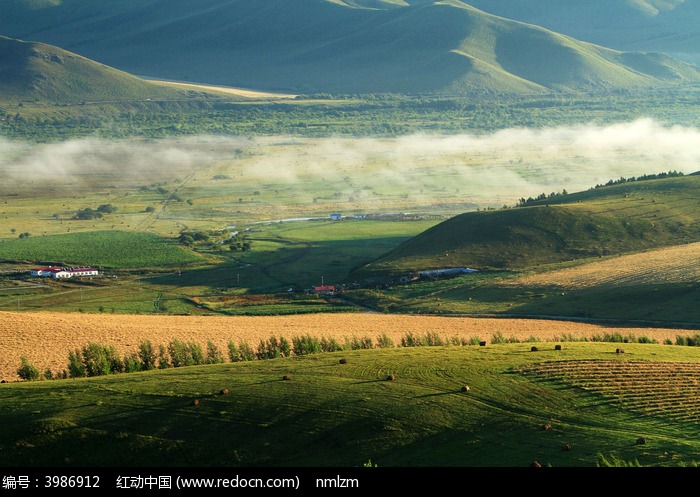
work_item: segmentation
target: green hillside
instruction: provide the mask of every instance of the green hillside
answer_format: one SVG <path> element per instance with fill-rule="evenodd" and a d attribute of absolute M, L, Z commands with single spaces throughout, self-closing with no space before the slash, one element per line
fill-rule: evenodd
<path fill-rule="evenodd" d="M 700 61 L 700 30 L 700 4 L 687 0 L 605 0 L 581 2 L 576 0 L 540 0 L 536 2 L 526 2 L 519 0 L 470 0 L 470 4 L 493 14 L 541 26 L 579 39 L 622 50 L 632 50 L 665 53 L 698 65 Z"/>
<path fill-rule="evenodd" d="M 0 420 L 3 426 L 2 445 L 13 449 L 0 451 L 2 467 L 95 467 L 120 468 L 155 467 L 283 467 L 354 468 L 370 462 L 379 467 L 526 468 L 535 462 L 552 467 L 596 467 L 602 458 L 650 466 L 695 465 L 700 447 L 693 383 L 697 375 L 697 347 L 652 343 L 591 343 L 499 343 L 486 337 L 484 345 L 402 347 L 322 353 L 265 360 L 173 368 L 86 378 L 0 384 Z"/>
<path fill-rule="evenodd" d="M 661 55 L 629 54 L 580 41 L 537 26 L 491 15 L 458 0 L 445 2 L 349 1 L 270 0 L 263 9 L 246 1 L 207 0 L 194 5 L 183 0 L 144 2 L 95 3 L 84 0 L 65 0 L 61 2 L 33 2 L 6 0 L 7 9 L 0 22 L 0 31 L 14 37 L 48 42 L 134 74 L 158 78 L 300 93 L 326 92 L 341 93 L 439 93 L 461 94 L 506 93 L 529 94 L 556 91 L 658 87 L 700 81 L 700 72 L 694 67 Z"/>
<path fill-rule="evenodd" d="M 619 183 L 573 194 L 558 195 L 538 201 L 523 202 L 522 207 L 464 213 L 439 224 L 406 242 L 376 261 L 355 271 L 354 277 L 393 276 L 424 270 L 464 266 L 481 269 L 520 270 L 553 263 L 600 256 L 617 255 L 700 240 L 700 226 L 696 199 L 700 190 L 700 175 L 685 176 Z"/>
<path fill-rule="evenodd" d="M 31 42 L 0 36 L 0 101 L 20 101 L 47 102 L 53 104 L 75 104 L 88 101 L 110 102 L 115 101 L 142 101 L 150 99 L 184 99 L 192 95 L 189 91 L 172 88 L 149 82 L 57 47 L 41 43 Z"/>

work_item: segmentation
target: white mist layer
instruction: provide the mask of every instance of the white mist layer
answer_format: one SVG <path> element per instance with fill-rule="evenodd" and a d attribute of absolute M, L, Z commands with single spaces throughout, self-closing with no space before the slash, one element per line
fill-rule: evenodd
<path fill-rule="evenodd" d="M 473 195 L 485 202 L 564 190 L 571 192 L 586 189 L 609 180 L 672 171 L 688 174 L 700 170 L 700 130 L 692 127 L 664 126 L 650 119 L 607 125 L 584 125 L 536 129 L 514 128 L 483 135 L 466 134 L 448 135 L 419 134 L 389 138 L 302 138 L 283 136 L 246 138 L 240 137 L 203 136 L 152 140 L 123 140 L 77 139 L 57 143 L 37 144 L 0 138 L 0 170 L 5 188 L 50 185 L 54 187 L 99 183 L 131 185 L 176 179 L 223 163 L 237 175 L 267 183 L 303 184 L 308 181 L 323 180 L 339 189 L 341 177 L 356 188 L 363 183 L 363 175 L 370 175 L 374 184 L 381 183 L 404 189 L 407 195 L 429 195 L 431 187 L 437 188 L 447 182 L 466 197 Z"/>

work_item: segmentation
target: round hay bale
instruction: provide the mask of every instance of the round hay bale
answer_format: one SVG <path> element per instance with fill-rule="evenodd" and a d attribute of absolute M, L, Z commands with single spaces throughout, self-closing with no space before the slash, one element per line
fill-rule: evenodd
<path fill-rule="evenodd" d="M 562 450 L 566 451 L 570 451 L 572 450 L 572 446 L 571 445 L 567 443 L 568 444 L 564 444 L 564 447 L 563 445 Z"/>
<path fill-rule="evenodd" d="M 533 352 L 537 352 L 539 350 L 538 347 L 534 346 L 532 346 L 530 350 Z"/>
<path fill-rule="evenodd" d="M 470 390 L 470 389 L 469 385 L 465 385 L 461 387 L 461 391 L 464 392 L 469 392 Z"/>
<path fill-rule="evenodd" d="M 230 393 L 229 389 L 225 388 L 221 390 L 220 389 L 220 394 L 223 395 L 228 395 Z"/>
<path fill-rule="evenodd" d="M 481 341 L 480 340 L 479 345 L 483 347 L 484 346 L 486 346 L 486 341 Z"/>
<path fill-rule="evenodd" d="M 192 401 L 192 405 L 197 406 L 198 406 L 200 402 L 199 399 L 195 399 Z"/>
<path fill-rule="evenodd" d="M 624 353 L 624 350 L 620 348 L 617 348 L 616 351 L 617 354 L 621 354 Z"/>
<path fill-rule="evenodd" d="M 646 444 L 646 441 L 644 437 L 640 437 L 636 440 L 636 444 L 638 445 L 642 445 Z"/>
<path fill-rule="evenodd" d="M 550 422 L 546 422 L 542 427 L 543 430 L 546 431 L 550 431 L 552 428 L 552 426 Z"/>
<path fill-rule="evenodd" d="M 555 350 L 559 351 L 562 350 L 562 346 L 560 344 L 556 344 L 558 345 L 555 345 Z"/>
<path fill-rule="evenodd" d="M 291 380 L 291 376 L 288 375 L 284 375 L 282 379 L 286 381 L 287 381 Z"/>
<path fill-rule="evenodd" d="M 396 380 L 396 376 L 395 374 L 391 374 L 386 377 L 387 381 L 394 381 Z"/>
<path fill-rule="evenodd" d="M 347 359 L 345 358 L 341 358 L 339 361 L 340 364 L 345 364 L 347 363 Z"/>

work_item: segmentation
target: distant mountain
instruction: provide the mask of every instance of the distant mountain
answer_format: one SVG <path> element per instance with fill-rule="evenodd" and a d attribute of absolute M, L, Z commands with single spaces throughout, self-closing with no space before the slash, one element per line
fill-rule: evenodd
<path fill-rule="evenodd" d="M 439 2 L 422 0 L 267 0 L 258 3 L 247 0 L 168 0 L 100 2 L 89 0 L 3 0 L 0 32 L 21 39 L 50 43 L 139 76 L 298 93 L 327 92 L 343 93 L 440 92 L 456 94 L 487 93 L 527 93 L 653 87 L 700 81 L 700 70 L 661 54 L 628 53 L 581 41 L 538 26 L 491 15 L 458 0 Z"/>
<path fill-rule="evenodd" d="M 188 94 L 186 90 L 174 89 L 146 81 L 119 70 L 109 67 L 68 51 L 47 44 L 23 41 L 6 37 L 0 35 L 0 100 L 21 100 L 44 101 L 55 103 L 73 103 L 85 101 L 143 100 L 151 98 L 182 98 Z"/>
<path fill-rule="evenodd" d="M 542 26 L 579 39 L 622 50 L 662 52 L 700 66 L 700 2 L 692 0 L 520 0 L 471 0 L 469 4 L 493 14 Z"/>

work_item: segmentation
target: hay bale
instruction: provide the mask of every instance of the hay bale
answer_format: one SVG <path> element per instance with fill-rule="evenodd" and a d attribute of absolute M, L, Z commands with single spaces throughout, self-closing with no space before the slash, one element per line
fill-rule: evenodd
<path fill-rule="evenodd" d="M 340 364 L 345 364 L 347 363 L 347 359 L 345 358 L 341 358 L 339 361 Z"/>
<path fill-rule="evenodd" d="M 287 381 L 291 380 L 291 376 L 287 375 L 284 375 L 282 379 L 285 381 Z"/>
<path fill-rule="evenodd" d="M 221 390 L 220 389 L 220 394 L 223 395 L 228 395 L 230 393 L 229 389 L 225 388 Z"/>
<path fill-rule="evenodd" d="M 535 460 L 530 465 L 530 467 L 542 467 L 541 463 L 539 461 Z"/>
<path fill-rule="evenodd" d="M 560 344 L 556 344 L 558 345 L 555 345 L 555 350 L 559 351 L 562 350 L 562 346 Z"/>
<path fill-rule="evenodd" d="M 392 374 L 391 374 L 386 377 L 387 381 L 395 381 L 396 379 L 396 375 Z"/>
<path fill-rule="evenodd" d="M 539 350 L 538 347 L 534 346 L 532 346 L 530 350 L 533 352 L 537 352 Z"/>
<path fill-rule="evenodd" d="M 486 341 L 481 341 L 480 340 L 479 345 L 483 347 L 484 346 L 486 346 Z"/>
<path fill-rule="evenodd" d="M 566 451 L 570 451 L 572 450 L 572 446 L 571 445 L 567 443 L 562 448 L 562 450 Z"/>
<path fill-rule="evenodd" d="M 199 399 L 195 399 L 192 401 L 192 405 L 197 406 L 198 406 L 200 402 Z"/>
<path fill-rule="evenodd" d="M 644 437 L 640 437 L 636 440 L 636 444 L 638 445 L 642 445 L 646 444 L 646 441 Z"/>
<path fill-rule="evenodd" d="M 621 354 L 624 353 L 624 350 L 620 348 L 617 348 L 616 351 L 617 354 Z"/>
<path fill-rule="evenodd" d="M 552 428 L 552 426 L 550 422 L 548 422 L 541 426 L 544 431 L 550 431 Z"/>
<path fill-rule="evenodd" d="M 470 390 L 470 389 L 469 385 L 465 385 L 461 387 L 461 391 L 464 392 L 469 392 Z"/>

